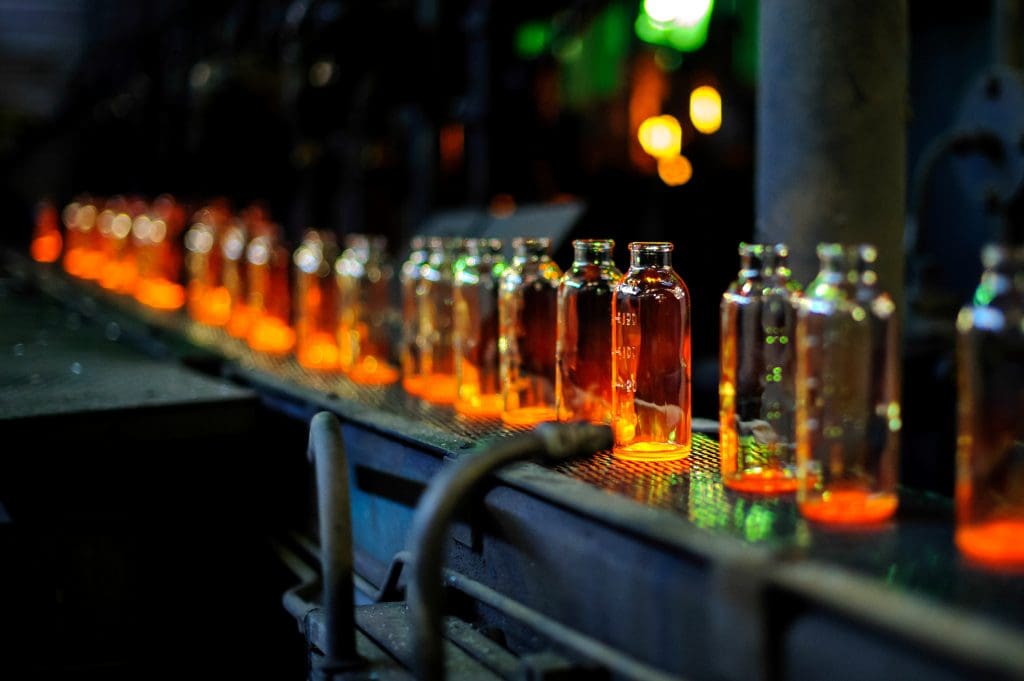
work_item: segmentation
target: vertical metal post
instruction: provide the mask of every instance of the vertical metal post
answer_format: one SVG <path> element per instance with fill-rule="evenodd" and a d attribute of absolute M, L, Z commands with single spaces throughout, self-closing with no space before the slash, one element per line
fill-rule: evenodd
<path fill-rule="evenodd" d="M 795 278 L 806 283 L 817 271 L 815 245 L 822 241 L 869 242 L 878 245 L 880 284 L 902 305 L 904 260 L 903 243 L 906 196 L 906 152 L 908 45 L 907 0 L 762 0 L 760 15 L 760 71 L 758 105 L 756 195 L 758 240 L 790 244 Z"/>

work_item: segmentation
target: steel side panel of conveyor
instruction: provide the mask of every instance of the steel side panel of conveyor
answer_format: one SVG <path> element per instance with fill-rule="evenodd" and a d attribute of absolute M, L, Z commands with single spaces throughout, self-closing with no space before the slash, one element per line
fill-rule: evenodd
<path fill-rule="evenodd" d="M 550 469 L 527 463 L 506 470 L 453 529 L 448 567 L 650 665 L 695 679 L 820 678 L 833 680 L 875 678 L 1024 678 L 1024 577 L 983 571 L 963 562 L 952 543 L 952 505 L 948 499 L 903 489 L 897 519 L 886 526 L 856 531 L 828 530 L 802 520 L 791 497 L 763 498 L 735 493 L 721 485 L 715 440 L 697 434 L 691 458 L 680 463 L 644 465 L 619 461 L 605 453 Z M 35 268 L 29 273 L 38 286 L 68 304 L 129 323 L 140 320 L 155 332 L 227 358 L 226 372 L 302 418 L 324 408 L 341 416 L 350 467 L 357 570 L 377 586 L 392 555 L 405 548 L 412 512 L 421 490 L 446 459 L 472 455 L 473 447 L 514 432 L 498 423 L 467 419 L 404 394 L 399 388 L 365 388 L 338 377 L 305 372 L 291 360 L 260 357 L 217 330 L 194 324 L 182 315 L 157 313 L 72 283 L 50 268 Z M 481 616 L 510 627 L 512 645 L 531 646 L 530 635 L 497 613 L 481 607 Z"/>

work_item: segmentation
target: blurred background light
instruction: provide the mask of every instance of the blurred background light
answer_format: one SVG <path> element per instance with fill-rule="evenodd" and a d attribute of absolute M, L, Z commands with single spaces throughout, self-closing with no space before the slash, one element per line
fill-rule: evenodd
<path fill-rule="evenodd" d="M 714 87 L 707 85 L 696 87 L 690 94 L 689 115 L 695 129 L 704 134 L 710 134 L 719 130 L 722 122 L 722 102 L 720 94 Z"/>
<path fill-rule="evenodd" d="M 658 163 L 658 174 L 660 178 L 666 185 L 675 187 L 686 184 L 692 177 L 693 171 L 691 162 L 684 156 L 678 154 L 676 155 L 659 158 Z"/>
<path fill-rule="evenodd" d="M 661 115 L 646 119 L 640 126 L 638 133 L 638 139 L 643 149 L 652 156 L 659 159 L 678 155 L 681 149 L 682 135 L 681 125 L 677 119 L 670 115 Z"/>

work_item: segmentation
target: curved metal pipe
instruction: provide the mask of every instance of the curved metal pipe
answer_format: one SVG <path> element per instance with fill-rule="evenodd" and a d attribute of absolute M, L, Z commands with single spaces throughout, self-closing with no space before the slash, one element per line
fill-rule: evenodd
<path fill-rule="evenodd" d="M 355 629 L 353 582 L 353 558 L 348 476 L 348 470 L 339 422 L 331 413 L 319 412 L 311 420 L 308 455 L 315 468 L 320 536 L 323 591 L 322 598 L 325 626 L 323 650 L 326 664 L 345 663 L 357 659 Z"/>
<path fill-rule="evenodd" d="M 418 505 L 413 519 L 410 546 L 413 557 L 407 597 L 414 641 L 416 675 L 418 679 L 437 681 L 444 677 L 444 663 L 442 633 L 442 572 L 448 531 L 453 517 L 459 506 L 488 474 L 505 465 L 537 457 L 547 461 L 557 461 L 611 447 L 613 443 L 611 429 L 606 426 L 581 424 L 543 424 L 530 433 L 497 442 L 487 450 L 464 456 L 445 468 L 431 481 Z"/>

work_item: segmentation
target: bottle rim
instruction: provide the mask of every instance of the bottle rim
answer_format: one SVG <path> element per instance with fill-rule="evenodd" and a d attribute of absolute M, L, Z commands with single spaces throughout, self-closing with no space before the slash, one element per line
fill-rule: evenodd
<path fill-rule="evenodd" d="M 512 246 L 516 252 L 521 252 L 538 251 L 542 250 L 546 252 L 551 248 L 551 239 L 548 237 L 515 237 L 512 242 Z"/>
<path fill-rule="evenodd" d="M 631 253 L 667 253 L 674 251 L 674 244 L 670 242 L 631 242 L 628 246 Z"/>
<path fill-rule="evenodd" d="M 611 251 L 615 245 L 615 241 L 612 239 L 577 239 L 572 242 L 573 247 L 577 249 L 582 248 L 590 250 L 606 250 Z"/>

